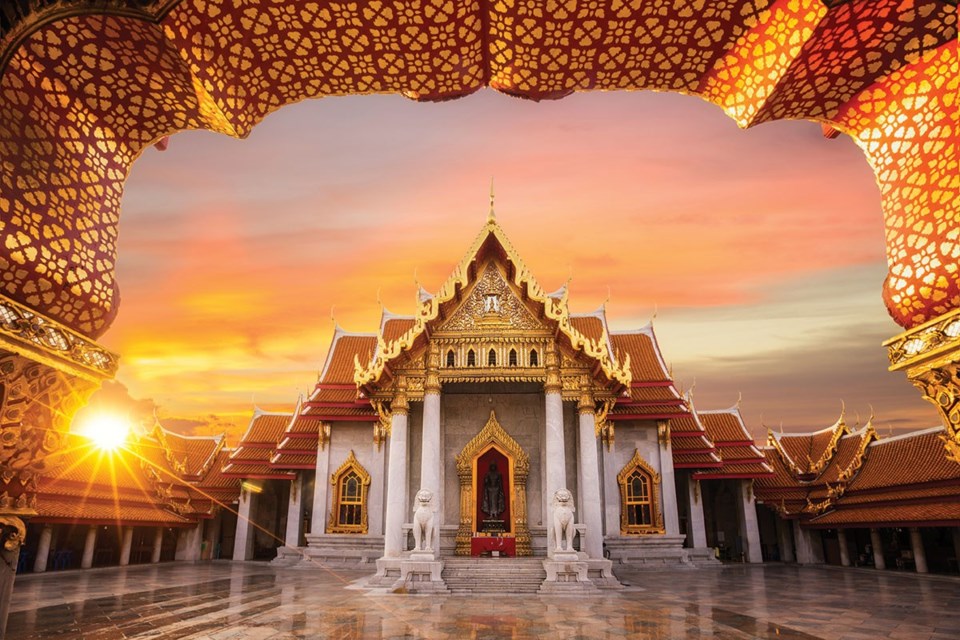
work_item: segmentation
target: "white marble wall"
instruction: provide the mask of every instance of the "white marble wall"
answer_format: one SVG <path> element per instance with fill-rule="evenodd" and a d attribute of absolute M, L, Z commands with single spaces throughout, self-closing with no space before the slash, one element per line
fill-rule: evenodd
<path fill-rule="evenodd" d="M 327 467 L 325 471 L 319 468 L 314 489 L 324 506 L 321 518 L 318 523 L 318 514 L 313 514 L 312 534 L 320 534 L 325 532 L 335 498 L 333 488 L 330 484 L 331 477 L 347 459 L 351 450 L 359 462 L 371 476 L 371 483 L 368 489 L 368 529 L 370 534 L 377 535 L 382 534 L 384 511 L 384 487 L 385 459 L 387 447 L 386 442 L 381 446 L 379 452 L 373 442 L 373 428 L 370 422 L 338 422 L 332 424 L 330 440 L 326 447 Z M 326 487 L 321 487 L 319 483 L 325 483 Z M 325 493 L 325 498 L 320 494 Z"/>

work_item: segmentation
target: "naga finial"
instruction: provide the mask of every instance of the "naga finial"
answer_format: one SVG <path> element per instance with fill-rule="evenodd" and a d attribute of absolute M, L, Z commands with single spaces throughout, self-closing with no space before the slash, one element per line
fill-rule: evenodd
<path fill-rule="evenodd" d="M 490 204 L 488 216 L 487 220 L 488 224 L 496 222 L 496 218 L 494 206 L 495 199 L 494 184 L 494 180 L 491 176 L 490 189 Z"/>

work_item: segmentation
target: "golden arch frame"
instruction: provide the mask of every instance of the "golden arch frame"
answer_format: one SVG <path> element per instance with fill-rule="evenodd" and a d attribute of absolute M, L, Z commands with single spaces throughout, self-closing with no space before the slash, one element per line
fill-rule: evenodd
<path fill-rule="evenodd" d="M 527 519 L 526 489 L 529 472 L 529 457 L 520 446 L 502 427 L 492 409 L 487 423 L 456 457 L 457 471 L 460 483 L 460 518 L 456 541 L 456 555 L 469 556 L 471 552 L 471 539 L 476 530 L 475 516 L 476 470 L 478 457 L 495 447 L 509 459 L 509 484 L 511 492 L 511 529 L 514 533 L 517 556 L 532 556 L 531 539 Z"/>

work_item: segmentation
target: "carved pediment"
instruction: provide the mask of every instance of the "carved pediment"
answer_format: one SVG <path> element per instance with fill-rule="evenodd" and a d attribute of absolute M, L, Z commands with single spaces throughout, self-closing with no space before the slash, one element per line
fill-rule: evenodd
<path fill-rule="evenodd" d="M 463 303 L 457 308 L 446 322 L 439 327 L 439 331 L 472 333 L 505 330 L 536 330 L 546 328 L 528 309 L 505 279 L 494 263 L 489 263 Z"/>

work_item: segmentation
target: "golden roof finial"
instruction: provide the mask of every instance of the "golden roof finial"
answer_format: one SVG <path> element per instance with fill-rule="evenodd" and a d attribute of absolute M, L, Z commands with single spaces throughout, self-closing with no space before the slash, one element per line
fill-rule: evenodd
<path fill-rule="evenodd" d="M 741 408 L 742 398 L 742 391 L 738 391 L 738 398 L 736 402 L 735 406 L 738 410 Z"/>
<path fill-rule="evenodd" d="M 494 206 L 495 199 L 494 184 L 494 180 L 491 176 L 490 189 L 490 204 L 487 222 L 491 224 L 496 222 L 496 218 Z"/>

